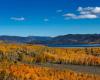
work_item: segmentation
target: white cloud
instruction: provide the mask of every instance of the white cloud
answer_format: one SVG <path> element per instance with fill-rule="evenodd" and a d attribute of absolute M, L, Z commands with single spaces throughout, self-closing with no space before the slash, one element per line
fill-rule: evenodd
<path fill-rule="evenodd" d="M 12 17 L 9 19 L 13 20 L 18 21 L 24 21 L 26 19 L 23 17 Z"/>
<path fill-rule="evenodd" d="M 78 13 L 79 14 L 69 13 L 62 15 L 66 17 L 64 18 L 71 19 L 91 19 L 100 18 L 100 15 L 97 14 L 100 14 L 100 7 L 88 7 L 82 8 L 84 7 L 78 7 L 77 11 Z"/>
<path fill-rule="evenodd" d="M 67 16 L 72 17 L 76 16 L 76 15 L 72 13 L 70 13 L 62 15 L 66 17 Z"/>
<path fill-rule="evenodd" d="M 76 17 L 76 15 L 72 13 L 70 13 L 62 15 L 67 19 L 71 18 L 75 19 Z"/>
<path fill-rule="evenodd" d="M 100 7 L 96 7 L 91 11 L 94 13 L 100 13 Z"/>
<path fill-rule="evenodd" d="M 78 7 L 77 11 L 81 11 L 79 12 L 84 11 L 90 11 L 96 8 L 94 7 L 88 7 L 82 8 L 84 7 Z"/>
<path fill-rule="evenodd" d="M 94 13 L 95 14 L 100 13 L 100 7 L 88 7 L 82 8 L 84 7 L 78 7 L 77 11 L 81 12 L 82 14 L 82 12 L 87 13 Z"/>
<path fill-rule="evenodd" d="M 82 7 L 78 7 L 77 11 L 83 11 L 83 8 Z"/>
<path fill-rule="evenodd" d="M 76 16 L 76 19 L 94 19 L 99 17 L 93 14 L 85 14 L 83 15 Z"/>
<path fill-rule="evenodd" d="M 82 11 L 79 13 L 84 15 L 85 14 L 92 14 L 88 11 Z"/>
<path fill-rule="evenodd" d="M 91 19 L 98 18 L 98 16 L 91 14 L 89 14 L 77 15 L 69 13 L 64 15 L 66 19 L 71 19 L 69 18 L 74 19 Z"/>

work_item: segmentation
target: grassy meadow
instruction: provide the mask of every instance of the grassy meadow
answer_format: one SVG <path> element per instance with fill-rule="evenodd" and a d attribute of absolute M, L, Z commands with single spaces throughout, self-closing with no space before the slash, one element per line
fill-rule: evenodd
<path fill-rule="evenodd" d="M 16 44 L 0 43 L 0 80 L 100 80 L 100 49 L 99 47 L 89 48 L 54 48 L 41 45 L 22 44 Z"/>

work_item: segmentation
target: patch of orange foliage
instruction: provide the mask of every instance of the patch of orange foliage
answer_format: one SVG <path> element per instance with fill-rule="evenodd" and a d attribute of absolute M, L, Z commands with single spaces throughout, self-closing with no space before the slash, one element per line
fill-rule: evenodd
<path fill-rule="evenodd" d="M 7 56 L 12 56 L 17 57 L 15 58 L 21 57 L 22 61 L 30 63 L 28 62 L 49 62 L 62 63 L 66 64 L 68 63 L 73 64 L 88 65 L 100 65 L 100 48 L 50 48 L 45 46 L 37 45 L 20 44 L 0 44 L 0 54 L 2 54 L 4 56 L 9 57 Z"/>
<path fill-rule="evenodd" d="M 59 70 L 51 68 L 36 66 L 32 66 L 21 64 L 19 65 L 13 65 L 9 66 L 10 67 L 5 69 L 5 70 L 0 71 L 0 72 L 5 71 L 7 72 L 5 73 L 9 75 L 8 78 L 8 79 L 13 80 L 100 80 L 100 76 L 98 75 L 87 74 L 81 73 L 77 73 L 73 71 L 69 70 Z"/>
<path fill-rule="evenodd" d="M 95 66 L 93 65 L 99 66 L 100 64 L 100 48 L 50 48 L 45 46 L 37 45 L 19 44 L 7 44 L 3 43 L 1 44 L 0 45 L 0 76 L 0 80 L 34 80 L 100 80 L 100 76 L 98 75 L 93 74 L 79 73 L 69 70 L 60 70 L 52 68 L 42 67 L 38 66 L 34 66 L 32 64 L 35 63 L 46 63 L 70 64 L 88 65 Z M 29 66 L 31 65 L 32 65 L 33 66 Z M 26 64 L 28 65 L 25 65 Z"/>

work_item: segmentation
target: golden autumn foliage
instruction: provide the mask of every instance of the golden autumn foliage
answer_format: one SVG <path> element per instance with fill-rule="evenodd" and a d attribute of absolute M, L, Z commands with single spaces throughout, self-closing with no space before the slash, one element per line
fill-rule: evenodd
<path fill-rule="evenodd" d="M 5 58 L 9 60 L 18 61 L 20 61 L 28 63 L 41 63 L 48 62 L 52 63 L 67 64 L 73 64 L 88 65 L 94 65 L 99 66 L 100 64 L 100 48 L 50 48 L 45 46 L 37 45 L 38 46 L 34 45 L 20 44 L 0 44 L 0 60 L 4 59 Z"/>
<path fill-rule="evenodd" d="M 44 46 L 38 45 L 37 46 L 35 45 L 19 44 L 0 44 L 0 55 L 1 55 L 0 59 L 2 60 L 2 58 L 7 58 L 7 59 L 16 61 L 17 60 L 26 62 L 30 63 L 35 62 L 46 62 L 57 63 L 61 63 L 68 64 L 66 63 L 75 64 L 91 65 L 100 65 L 100 48 L 49 48 Z"/>
<path fill-rule="evenodd" d="M 73 71 L 69 70 L 59 70 L 51 68 L 36 66 L 31 66 L 23 64 L 18 64 L 20 65 L 9 65 L 9 67 L 0 69 L 0 80 L 4 80 L 2 79 L 9 80 L 100 80 L 100 76 L 99 75 L 87 74 L 81 73 L 77 73 Z"/>
<path fill-rule="evenodd" d="M 40 45 L 36 45 L 22 44 L 10 44 L 0 43 L 0 80 L 100 80 L 100 75 L 76 72 L 68 69 L 69 70 L 61 70 L 50 67 L 52 68 L 50 68 L 37 65 L 34 64 L 40 63 L 44 63 L 59 64 L 72 64 L 83 65 L 100 66 L 100 49 L 99 47 L 95 48 L 52 48 Z"/>

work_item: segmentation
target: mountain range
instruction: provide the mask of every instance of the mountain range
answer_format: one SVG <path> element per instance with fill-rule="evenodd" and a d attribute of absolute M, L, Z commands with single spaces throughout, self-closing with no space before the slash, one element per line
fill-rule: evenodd
<path fill-rule="evenodd" d="M 100 43 L 100 34 L 66 34 L 68 35 L 64 35 L 53 37 L 39 36 L 30 36 L 26 37 L 16 36 L 0 36 L 0 40 L 3 41 L 13 43 L 22 43 L 37 44 L 45 44 L 43 45 L 48 44 L 93 44 Z"/>

